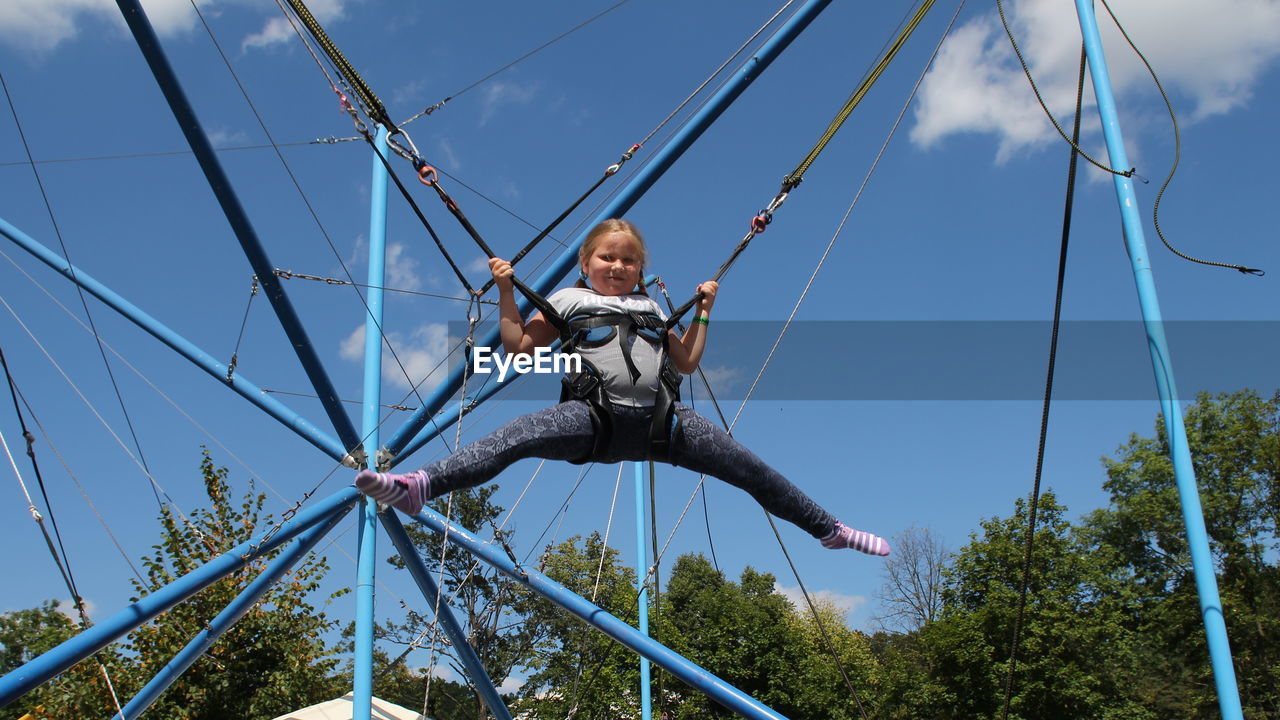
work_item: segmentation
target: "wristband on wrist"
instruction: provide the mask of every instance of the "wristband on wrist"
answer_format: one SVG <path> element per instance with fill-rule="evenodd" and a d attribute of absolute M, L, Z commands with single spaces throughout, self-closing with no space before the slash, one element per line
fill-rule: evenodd
<path fill-rule="evenodd" d="M 709 325 L 709 317 L 699 315 L 694 318 L 692 322 L 698 324 Z"/>

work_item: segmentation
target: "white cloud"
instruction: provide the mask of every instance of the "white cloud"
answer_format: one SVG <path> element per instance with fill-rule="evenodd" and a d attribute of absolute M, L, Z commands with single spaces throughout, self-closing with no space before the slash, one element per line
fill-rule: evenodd
<path fill-rule="evenodd" d="M 509 676 L 502 684 L 498 686 L 497 690 L 503 694 L 513 694 L 520 690 L 526 682 L 526 679 L 513 676 Z"/>
<path fill-rule="evenodd" d="M 412 384 L 417 386 L 419 393 L 433 390 L 449 374 L 450 366 L 441 362 L 447 355 L 449 348 L 448 326 L 444 323 L 426 323 L 408 333 L 396 332 L 386 333 L 388 342 L 395 351 L 395 355 L 384 349 L 382 363 L 382 373 L 385 381 L 397 389 L 408 390 Z M 362 361 L 364 356 L 365 328 L 362 323 L 340 344 L 339 353 L 342 358 L 356 362 Z"/>
<path fill-rule="evenodd" d="M 111 0 L 0 0 L 0 42 L 39 56 L 51 52 L 64 42 L 72 41 L 82 32 L 101 33 L 103 23 L 109 23 L 123 38 L 129 34 L 116 3 Z M 230 5 L 261 9 L 269 15 L 261 30 L 245 39 L 241 47 L 258 47 L 289 40 L 293 35 L 293 30 L 272 3 L 263 3 L 252 0 L 197 0 L 197 4 L 206 18 L 217 14 L 221 8 Z M 171 36 L 191 31 L 199 26 L 199 19 L 192 7 L 191 0 L 142 0 L 143 8 L 150 22 L 161 37 Z M 321 23 L 342 19 L 344 0 L 310 0 L 308 7 Z"/>
<path fill-rule="evenodd" d="M 702 367 L 702 372 L 705 376 L 714 393 L 723 393 L 736 384 L 738 376 L 741 374 L 741 369 L 722 365 L 714 368 Z"/>
<path fill-rule="evenodd" d="M 424 285 L 417 271 L 420 262 L 407 254 L 407 246 L 403 243 L 392 242 L 387 245 L 385 265 L 388 286 L 400 290 L 419 290 Z"/>
<path fill-rule="evenodd" d="M 81 620 L 74 604 L 69 600 L 62 600 L 57 603 L 56 607 L 57 611 L 77 623 Z M 97 608 L 96 604 L 89 600 L 82 598 L 86 616 L 92 619 Z"/>
<path fill-rule="evenodd" d="M 461 169 L 461 164 L 455 151 L 451 143 L 446 138 L 440 138 L 437 142 L 442 158 L 445 161 L 444 165 L 449 168 L 452 172 L 456 172 Z"/>
<path fill-rule="evenodd" d="M 536 86 L 502 81 L 492 81 L 484 87 L 479 125 L 483 126 L 490 120 L 502 109 L 507 106 L 529 104 L 537 94 Z"/>
<path fill-rule="evenodd" d="M 391 101 L 396 104 L 403 104 L 418 105 L 417 112 L 424 108 L 427 102 L 425 96 L 427 91 L 428 83 L 425 79 L 417 78 L 393 89 L 390 95 Z"/>
<path fill-rule="evenodd" d="M 275 44 L 292 42 L 296 35 L 294 28 L 287 18 L 278 15 L 269 18 L 258 32 L 249 35 L 241 43 L 241 50 L 267 47 Z M 322 26 L 344 17 L 343 6 L 345 0 L 309 0 L 306 7 Z"/>
<path fill-rule="evenodd" d="M 868 597 L 857 595 L 847 595 L 827 590 L 822 590 L 810 593 L 811 598 L 818 604 L 829 604 L 847 614 L 863 606 L 869 601 Z M 774 591 L 783 596 L 795 607 L 802 612 L 808 613 L 808 608 L 801 590 L 799 586 L 791 587 L 785 587 L 775 582 Z"/>
<path fill-rule="evenodd" d="M 109 23 L 124 37 L 128 32 L 118 7 L 112 0 L 3 0 L 0 4 L 0 41 L 39 56 L 48 53 L 64 42 L 73 40 L 81 32 L 101 33 L 103 21 Z M 190 31 L 198 25 L 199 20 L 189 0 L 144 0 L 143 9 L 156 32 L 163 37 Z M 216 0 L 198 0 L 197 4 L 206 15 L 216 11 Z"/>
<path fill-rule="evenodd" d="M 75 36 L 81 24 L 115 20 L 118 25 L 124 24 L 115 3 L 110 0 L 6 0 L 0 3 L 0 41 L 25 51 L 43 54 Z"/>
<path fill-rule="evenodd" d="M 488 258 L 478 254 L 463 266 L 464 273 L 471 275 L 484 273 L 486 281 L 491 275 L 488 269 Z"/>
<path fill-rule="evenodd" d="M 1191 0 L 1131 0 L 1116 8 L 1120 21 L 1153 66 L 1184 118 L 1193 121 L 1247 105 L 1258 76 L 1280 55 L 1280 4 L 1271 0 L 1222 0 L 1208 4 Z M 1004 160 L 1019 151 L 1049 143 L 1057 135 L 1037 104 L 995 13 L 989 13 L 954 30 L 921 88 L 911 138 L 921 147 L 930 147 L 950 135 L 969 132 L 995 134 L 998 143 L 997 160 Z M 1055 116 L 1065 122 L 1073 111 L 1080 44 L 1079 25 L 1072 4 L 1051 0 L 1022 0 L 1005 4 L 1015 36 L 1043 97 Z M 1099 19 L 1113 87 L 1118 97 L 1142 95 L 1155 99 L 1156 90 L 1142 63 L 1129 48 L 1100 4 Z"/>
<path fill-rule="evenodd" d="M 221 129 L 216 129 L 208 133 L 209 142 L 215 147 L 226 147 L 246 144 L 248 141 L 248 135 L 243 131 L 229 131 Z"/>

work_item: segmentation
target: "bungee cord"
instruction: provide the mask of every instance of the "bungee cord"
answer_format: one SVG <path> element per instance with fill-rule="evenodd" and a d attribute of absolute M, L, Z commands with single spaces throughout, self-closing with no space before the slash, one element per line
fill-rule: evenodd
<path fill-rule="evenodd" d="M 1174 138 L 1174 161 L 1153 202 L 1152 219 L 1157 235 L 1166 248 L 1182 259 L 1202 265 L 1234 269 L 1243 274 L 1259 276 L 1265 275 L 1265 271 L 1237 264 L 1205 260 L 1191 256 L 1175 248 L 1165 236 L 1159 220 L 1159 210 L 1163 195 L 1172 181 L 1180 163 L 1181 153 L 1181 135 L 1176 115 L 1170 99 L 1150 62 L 1133 41 L 1106 0 L 1102 0 L 1102 4 L 1131 49 L 1144 65 L 1158 90 L 1169 114 Z"/>
<path fill-rule="evenodd" d="M 907 112 L 913 102 L 921 85 L 965 5 L 965 0 L 961 1 L 906 100 L 846 211 L 789 314 L 774 343 L 747 391 L 732 420 L 726 424 L 726 431 L 732 436 L 732 430 L 741 416 L 800 308 L 843 230 Z M 769 514 L 763 512 L 769 523 L 806 600 L 829 653 L 840 671 L 847 687 L 865 720 L 867 713 L 834 649 L 814 603 Z M 699 492 L 705 497 L 705 475 L 702 475 L 666 540 L 646 574 L 645 583 L 656 570 L 658 562 L 665 553 Z"/>
<path fill-rule="evenodd" d="M 1073 151 L 1069 156 L 1052 324 L 1037 450 L 1024 547 L 1020 591 L 1010 643 L 1008 668 L 1004 683 L 1004 695 L 1000 720 L 1007 720 L 1011 708 L 1018 655 L 1031 579 L 1031 573 L 1042 476 L 1047 439 L 1063 301 L 1070 232 L 1077 174 L 1077 154 Z M 1079 142 L 1087 60 L 1085 48 L 1082 44 L 1080 58 L 1072 141 Z"/>
<path fill-rule="evenodd" d="M 804 174 L 822 152 L 917 28 L 936 0 L 923 0 L 914 14 L 883 53 L 875 66 L 862 80 L 807 154 L 791 172 L 784 176 L 779 192 L 750 221 L 748 231 L 711 278 L 713 282 L 719 282 L 750 244 L 754 237 L 764 232 L 773 219 L 773 215 L 783 204 L 789 195 L 803 180 Z M 678 308 L 673 310 L 667 322 L 668 329 L 672 328 L 682 316 L 695 306 L 702 296 L 700 292 Z"/>
<path fill-rule="evenodd" d="M 1153 67 L 1131 38 L 1107 2 L 1102 0 L 1102 4 L 1126 42 L 1146 68 L 1161 96 L 1170 117 L 1174 138 L 1174 161 L 1154 200 L 1152 214 L 1153 225 L 1159 238 L 1166 248 L 1182 259 L 1202 265 L 1232 269 L 1244 274 L 1259 276 L 1266 274 L 1262 270 L 1238 264 L 1203 260 L 1182 252 L 1173 246 L 1167 239 L 1159 222 L 1159 207 L 1164 194 L 1176 172 L 1181 158 L 1181 138 L 1176 116 L 1169 98 Z M 1123 171 L 1112 168 L 1093 158 L 1080 147 L 1078 134 L 1069 137 L 1049 109 L 1041 94 L 1006 16 L 1002 0 L 996 0 L 1000 20 L 1025 76 L 1042 110 L 1060 136 L 1083 158 L 1096 167 L 1108 173 L 1129 178 L 1137 177 L 1145 183 L 1147 179 L 1138 175 L 1135 168 Z"/>
<path fill-rule="evenodd" d="M 316 225 L 364 308 L 366 316 L 372 317 L 372 313 L 365 298 L 346 263 L 296 176 L 280 150 L 265 122 L 256 107 L 209 24 L 204 17 L 194 0 L 189 0 L 211 41 L 261 129 L 275 151 L 277 157 Z M 383 330 L 381 323 L 375 320 L 375 326 L 383 342 L 387 347 L 403 377 L 420 404 L 426 403 L 417 391 L 419 383 L 415 384 L 396 350 L 395 345 Z M 328 74 L 313 51 L 312 56 L 328 78 Z M 362 447 L 349 449 L 354 454 L 363 453 Z M 297 27 L 286 11 L 286 17 L 297 32 Z M 448 446 L 447 440 L 441 435 L 441 442 Z M 300 39 L 306 44 L 305 38 L 298 32 Z M 381 152 L 376 154 L 382 159 Z M 311 51 L 309 44 L 306 48 Z M 232 377 L 229 371 L 228 378 Z M 311 491 L 318 489 L 319 485 Z"/>
<path fill-rule="evenodd" d="M 733 62 L 744 53 L 766 29 L 770 26 L 793 4 L 794 0 L 788 0 L 729 57 L 720 64 L 716 69 L 641 140 L 633 145 L 628 151 L 624 152 L 618 161 L 606 168 L 602 177 L 598 180 L 532 240 L 509 260 L 513 267 L 545 237 L 602 185 L 607 180 L 612 176 L 656 135 Z M 480 290 L 481 295 L 487 292 L 494 282 L 491 278 Z"/>

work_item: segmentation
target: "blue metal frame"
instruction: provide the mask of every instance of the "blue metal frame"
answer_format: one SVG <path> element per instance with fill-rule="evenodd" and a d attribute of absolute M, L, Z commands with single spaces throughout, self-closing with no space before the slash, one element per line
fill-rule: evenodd
<path fill-rule="evenodd" d="M 343 444 L 339 444 L 241 378 L 226 379 L 226 367 L 54 254 L 0 221 L 0 230 L 23 247 L 100 298 L 338 460 L 345 461 L 362 444 L 333 387 L 174 74 L 138 1 L 116 0 L 237 237 Z M 319 538 L 360 498 L 354 488 L 348 488 L 315 505 L 273 533 L 241 545 L 0 679 L 0 706 L 8 703 L 202 588 L 305 531 L 288 555 L 295 558 Z M 520 568 L 461 529 L 450 528 L 449 539 L 607 633 L 746 718 L 782 720 L 781 716 L 539 573 Z M 622 215 L 832 0 L 808 0 L 710 100 L 594 220 Z M 374 530 L 375 506 L 369 501 L 363 504 L 357 598 L 356 716 L 367 714 L 363 699 L 371 697 Z M 125 716 L 145 708 L 227 626 L 275 579 L 264 575 L 219 616 L 217 627 L 197 637 L 126 709 Z M 388 443 L 389 451 L 397 454 L 444 404 L 461 383 L 460 367 Z M 377 411 L 381 377 L 367 366 L 365 412 L 366 456 L 377 464 Z M 576 253 L 584 238 L 580 236 L 534 286 L 540 293 L 548 292 L 576 262 Z M 499 719 L 510 720 L 497 692 L 472 652 L 474 679 Z M 371 246 L 370 285 L 380 288 L 385 256 L 385 237 L 376 249 Z M 381 292 L 370 291 L 369 326 L 381 325 Z M 376 236 L 385 230 L 385 204 L 370 211 Z M 398 543 L 408 541 L 397 518 L 390 518 L 387 529 Z M 441 532 L 444 519 L 428 511 L 417 519 Z M 418 582 L 430 596 L 431 580 L 418 558 Z M 379 345 L 372 355 L 380 354 L 381 332 L 369 327 L 365 342 Z M 462 633 L 450 613 L 441 613 L 447 630 Z M 271 566 L 273 575 L 289 567 L 284 557 Z M 481 397 L 487 397 L 502 388 L 497 385 Z"/>
<path fill-rule="evenodd" d="M 444 517 L 429 509 L 425 509 L 413 518 L 437 534 L 444 534 L 448 525 L 447 540 L 507 575 L 527 589 L 548 599 L 619 642 L 667 670 L 687 684 L 703 692 L 730 710 L 750 720 L 786 720 L 783 716 L 694 663 L 641 633 L 626 623 L 532 568 L 519 566 L 492 545 L 483 542 L 463 528 L 448 523 Z"/>
<path fill-rule="evenodd" d="M 118 5 L 158 84 L 177 120 L 250 263 L 265 294 L 272 306 L 343 445 L 353 451 L 360 445 L 354 426 L 281 284 L 253 227 L 226 175 L 158 40 L 150 23 L 138 0 L 116 0 Z"/>
<path fill-rule="evenodd" d="M 283 404 L 275 400 L 254 384 L 238 374 L 227 380 L 228 367 L 177 333 L 57 254 L 0 218 L 0 233 L 53 269 L 68 278 L 181 355 L 336 460 L 341 461 L 347 453 L 338 441 Z"/>
<path fill-rule="evenodd" d="M 1168 438 L 1184 519 L 1221 713 L 1225 720 L 1241 720 L 1243 716 L 1227 633 L 1190 453 L 1157 295 L 1132 179 L 1121 175 L 1114 175 L 1114 184 L 1121 215 L 1125 240 L 1135 279 L 1165 427 Z M 1119 123 L 1104 52 L 1091 0 L 1075 0 L 1111 165 L 1122 170 L 1130 167 Z"/>
<path fill-rule="evenodd" d="M 450 609 L 447 600 L 442 600 L 439 604 L 438 618 L 456 653 L 491 713 L 499 720 L 512 720 L 510 713 L 482 663 L 467 639 L 467 634 Z M 386 511 L 380 515 L 383 526 L 428 603 L 435 607 L 440 587 L 432 578 L 428 569 L 413 545 L 395 511 Z"/>
<path fill-rule="evenodd" d="M 648 637 L 648 605 L 649 599 L 647 577 L 648 564 L 646 536 L 647 503 L 644 482 L 644 462 L 634 462 L 634 482 L 637 553 L 636 569 L 638 617 L 637 628 L 643 634 Z M 641 655 L 640 660 L 640 678 L 641 720 L 651 720 L 651 711 L 650 665 L 648 658 Z"/>
<path fill-rule="evenodd" d="M 179 652 L 165 667 L 161 669 L 115 717 L 119 720 L 131 720 L 140 716 L 160 695 L 231 627 L 243 617 L 258 601 L 292 566 L 312 549 L 349 512 L 349 507 L 344 507 L 330 516 L 327 521 L 318 523 L 301 534 L 220 613 Z"/>
<path fill-rule="evenodd" d="M 326 498 L 276 529 L 240 544 L 217 558 L 87 629 L 53 649 L 19 667 L 0 679 L 0 707 L 6 705 L 32 689 L 56 676 L 157 615 L 253 560 L 271 552 L 312 526 L 324 522 L 337 513 L 345 512 L 360 496 L 353 486 Z"/>
<path fill-rule="evenodd" d="M 381 160 L 374 157 L 371 177 L 370 222 L 367 283 L 369 288 L 366 298 L 367 312 L 365 321 L 364 390 L 362 421 L 364 445 L 368 466 L 376 469 L 379 440 L 379 415 L 381 399 L 381 367 L 383 338 L 382 334 L 385 269 L 387 174 Z M 373 683 L 373 667 L 377 521 L 377 508 L 374 500 L 366 499 L 362 505 L 359 521 L 353 680 L 353 717 L 366 717 L 372 713 Z M 379 127 L 374 145 L 375 152 L 384 157 L 387 152 L 387 129 Z"/>
<path fill-rule="evenodd" d="M 591 228 L 602 220 L 623 215 L 702 134 L 781 52 L 809 25 L 832 0 L 809 0 L 778 28 L 777 33 L 764 43 L 756 54 L 746 60 L 738 71 L 709 99 L 653 158 L 599 213 L 586 227 Z M 386 450 L 397 459 L 404 456 L 409 443 L 461 386 L 463 368 L 460 364 L 423 404 L 386 443 Z M 585 238 L 585 232 L 574 239 L 545 273 L 529 286 L 538 292 L 545 294 L 551 291 L 577 263 L 577 252 Z M 495 329 L 477 343 L 482 346 L 497 347 L 498 333 Z M 523 299 L 520 304 L 521 314 L 528 313 L 529 307 Z"/>

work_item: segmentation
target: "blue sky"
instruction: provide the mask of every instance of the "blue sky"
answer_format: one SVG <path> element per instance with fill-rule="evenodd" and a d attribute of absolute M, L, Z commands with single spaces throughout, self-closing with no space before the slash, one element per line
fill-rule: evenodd
<path fill-rule="evenodd" d="M 991 5 L 968 5 L 795 317 L 810 328 L 831 320 L 832 341 L 804 340 L 804 360 L 766 378 L 776 392 L 746 406 L 734 433 L 849 524 L 891 537 L 913 525 L 928 528 L 957 550 L 985 516 L 1004 515 L 1030 490 L 1040 409 L 1033 392 L 1013 398 L 899 391 L 875 400 L 848 388 L 971 382 L 951 347 L 921 328 L 918 352 L 888 369 L 866 357 L 901 356 L 901 347 L 876 348 L 861 321 L 970 323 L 976 329 L 1051 318 L 1067 151 L 1031 95 Z M 501 255 L 513 253 L 550 219 L 652 128 L 778 7 L 765 1 L 631 2 L 483 84 L 457 92 L 606 6 L 587 2 L 477 4 L 326 0 L 311 8 L 398 120 L 455 93 L 444 109 L 405 126 L 424 155 L 452 177 L 450 190 Z M 136 48 L 108 0 L 15 0 L 0 6 L 0 65 L 71 259 L 85 270 L 225 362 L 233 351 L 248 298 L 251 272 L 191 155 Z M 1270 132 L 1279 94 L 1280 6 L 1264 0 L 1141 2 L 1112 3 L 1171 94 L 1183 134 L 1181 170 L 1162 202 L 1161 227 L 1189 254 L 1266 268 L 1264 279 L 1190 265 L 1164 250 L 1151 227 L 1150 206 L 1174 156 L 1168 114 L 1139 62 L 1109 26 L 1103 31 L 1131 161 L 1150 182 L 1137 190 L 1165 318 L 1178 321 L 1276 321 L 1275 276 L 1280 263 L 1272 217 L 1278 148 Z M 908 8 L 835 2 L 627 215 L 646 232 L 653 264 L 680 301 L 713 272 L 856 84 Z M 65 461 L 134 562 L 154 543 L 156 506 L 93 339 L 40 288 L 84 318 L 74 287 L 8 243 L 0 267 L 0 339 L 17 381 Z M 705 366 L 729 394 L 740 398 L 820 259 L 956 6 L 940 4 L 724 282 Z M 97 330 L 139 373 L 107 351 L 153 477 L 182 509 L 199 503 L 198 462 L 201 443 L 242 483 L 253 475 L 270 487 L 277 514 L 325 478 L 321 495 L 347 484 L 351 474 L 93 299 L 89 300 Z M 362 142 L 283 146 L 282 152 L 334 246 L 332 250 L 271 149 L 228 150 L 221 159 L 276 267 L 315 275 L 364 279 L 371 162 Z M 1104 504 L 1100 462 L 1133 432 L 1150 433 L 1157 408 L 1137 326 L 1128 345 L 1102 341 L 1078 325 L 1063 334 L 1063 352 L 1087 388 L 1054 407 L 1044 480 L 1076 514 Z M 286 32 L 271 2 L 209 0 L 199 6 L 277 144 L 353 135 L 314 61 Z M 1067 320 L 1134 321 L 1139 315 L 1110 178 L 1082 164 L 1065 301 Z M 269 142 L 187 1 L 144 2 L 215 146 L 236 148 Z M 129 567 L 43 438 L 36 448 L 82 589 L 100 617 L 127 602 Z M 1080 39 L 1071 3 L 1024 0 L 1007 4 L 1023 49 L 1053 112 L 1068 124 Z M 351 289 L 292 279 L 287 288 L 343 396 L 360 398 L 362 309 Z M 18 609 L 65 594 L 9 470 L 0 537 L 10 552 L 0 610 Z M 736 489 L 708 484 L 718 562 L 734 578 L 747 563 L 795 585 L 755 503 Z M 793 527 L 782 532 L 807 586 L 846 605 L 854 626 L 869 628 L 881 564 L 856 553 L 832 555 Z M 458 301 L 400 294 L 388 300 L 386 328 L 411 378 L 422 379 L 447 353 L 449 323 L 466 319 Z M 0 217 L 61 252 L 8 108 L 0 116 Z M 391 198 L 389 286 L 456 297 L 459 286 L 402 201 Z M 307 393 L 308 386 L 264 299 L 252 303 L 238 370 L 263 388 Z M 1184 394 L 1239 376 L 1270 392 L 1267 374 L 1243 370 L 1261 346 L 1220 344 L 1198 329 L 1174 338 L 1173 353 L 1197 368 Z M 577 477 L 577 466 L 547 464 L 513 518 L 520 552 L 529 552 Z M 617 469 L 595 468 L 575 498 L 558 538 L 605 527 Z M 417 197 L 473 281 L 484 281 L 483 259 L 423 187 Z M 669 533 L 697 480 L 684 471 L 660 467 L 659 528 Z M 974 362 L 986 371 L 1043 372 L 1048 338 L 1044 338 Z M 464 440 L 545 402 L 499 399 L 464 422 Z M 699 501 L 676 533 L 669 555 L 709 549 Z M 380 614 L 395 620 L 417 591 L 388 571 L 382 575 Z M 788 383 L 802 373 L 825 377 L 834 399 L 787 400 Z M 513 505 L 537 463 L 520 463 L 502 477 L 501 504 Z M 350 532 L 328 550 L 337 583 L 354 576 Z M 612 527 L 614 545 L 633 551 L 632 511 L 624 506 Z M 1082 145 L 1093 155 L 1105 155 L 1095 113 L 1089 112 Z M 403 373 L 389 365 L 384 393 L 394 402 L 407 394 Z M 22 442 L 12 410 L 4 410 L 3 434 L 18 458 Z M 322 426 L 325 420 L 314 400 L 280 397 Z M 103 418 L 101 423 L 22 326 L 23 323 Z M 1142 385 L 1118 394 L 1104 380 L 1132 372 Z M 716 353 L 717 331 L 750 350 Z M 445 450 L 435 441 L 409 462 L 423 464 Z M 757 339 L 737 321 L 768 321 Z M 636 167 L 659 145 L 660 134 L 632 162 Z"/>

